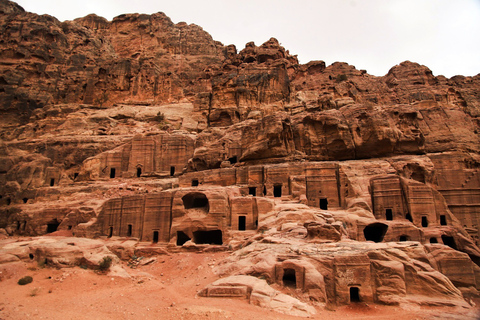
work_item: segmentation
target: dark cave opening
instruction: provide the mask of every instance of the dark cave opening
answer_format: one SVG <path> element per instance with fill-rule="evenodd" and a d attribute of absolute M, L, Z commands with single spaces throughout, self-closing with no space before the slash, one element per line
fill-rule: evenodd
<path fill-rule="evenodd" d="M 193 232 L 193 242 L 197 244 L 215 244 L 219 245 L 223 244 L 222 234 L 221 230 L 213 230 L 209 231 L 197 231 Z"/>
<path fill-rule="evenodd" d="M 468 254 L 471 260 L 478 266 L 480 266 L 480 257 L 470 254 Z"/>
<path fill-rule="evenodd" d="M 360 291 L 358 287 L 350 287 L 349 291 L 350 295 L 350 302 L 359 302 L 361 301 L 360 296 Z"/>
<path fill-rule="evenodd" d="M 188 241 L 191 240 L 183 231 L 177 231 L 177 240 L 176 242 L 177 246 L 181 246 Z"/>
<path fill-rule="evenodd" d="M 320 209 L 325 210 L 329 209 L 328 208 L 328 202 L 327 198 L 321 198 L 319 201 L 319 205 Z"/>
<path fill-rule="evenodd" d="M 247 230 L 246 229 L 246 216 L 238 216 L 238 230 L 243 231 Z"/>
<path fill-rule="evenodd" d="M 274 185 L 274 187 L 273 191 L 274 197 L 281 197 L 282 195 L 282 185 Z"/>
<path fill-rule="evenodd" d="M 447 223 L 446 216 L 444 215 L 440 215 L 440 225 L 447 225 Z"/>
<path fill-rule="evenodd" d="M 209 204 L 208 199 L 205 194 L 196 192 L 192 192 L 194 193 L 189 193 L 183 196 L 182 199 L 184 206 L 185 209 L 200 208 L 206 210 L 204 211 L 208 211 L 209 207 Z"/>
<path fill-rule="evenodd" d="M 410 213 L 407 213 L 405 217 L 407 220 L 413 223 L 413 221 L 412 217 Z"/>
<path fill-rule="evenodd" d="M 457 250 L 457 247 L 455 242 L 454 237 L 443 235 L 441 237 L 444 245 L 446 245 L 452 248 L 453 249 Z"/>
<path fill-rule="evenodd" d="M 382 242 L 387 231 L 388 227 L 386 224 L 378 223 L 373 223 L 369 225 L 367 225 L 364 229 L 364 234 L 366 241 Z"/>
<path fill-rule="evenodd" d="M 47 225 L 47 233 L 51 233 L 57 231 L 58 227 L 61 224 L 58 222 L 59 221 L 55 219 L 53 220 L 49 223 Z"/>
<path fill-rule="evenodd" d="M 284 269 L 283 276 L 282 280 L 285 287 L 296 288 L 296 274 L 295 269 L 287 268 L 288 269 Z"/>
<path fill-rule="evenodd" d="M 393 213 L 392 209 L 386 209 L 386 214 L 385 212 L 386 218 L 386 220 L 393 220 Z"/>
<path fill-rule="evenodd" d="M 421 226 L 424 227 L 428 227 L 428 220 L 426 216 L 422 216 L 421 219 Z"/>

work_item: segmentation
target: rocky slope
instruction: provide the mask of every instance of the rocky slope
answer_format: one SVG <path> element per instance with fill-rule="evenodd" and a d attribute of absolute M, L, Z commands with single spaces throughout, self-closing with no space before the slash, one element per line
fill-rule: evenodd
<path fill-rule="evenodd" d="M 198 26 L 182 23 L 174 24 L 163 12 L 151 15 L 126 14 L 109 21 L 94 15 L 62 23 L 51 16 L 29 13 L 13 2 L 0 0 L 0 228 L 7 236 L 40 236 L 54 232 L 109 241 L 132 239 L 133 248 L 110 247 L 103 255 L 114 253 L 124 260 L 135 254 L 133 247 L 149 244 L 145 252 L 231 250 L 235 252 L 217 267 L 219 276 L 226 277 L 199 292 L 205 296 L 245 296 L 251 303 L 297 315 L 315 314 L 313 306 L 330 308 L 356 301 L 387 304 L 410 303 L 467 307 L 466 300 L 478 294 L 480 286 L 480 250 L 477 246 L 480 233 L 480 76 L 447 78 L 433 75 L 427 67 L 407 61 L 393 67 L 384 77 L 376 77 L 339 61 L 327 67 L 323 61 L 313 61 L 303 65 L 273 38 L 259 46 L 248 42 L 243 50 L 221 44 Z M 27 243 L 18 253 L 13 245 L 1 250 L 1 262 L 9 263 L 46 257 L 34 253 L 36 244 Z M 296 288 L 295 301 L 267 286 L 275 284 L 280 288 Z M 260 283 L 251 276 L 267 280 Z"/>

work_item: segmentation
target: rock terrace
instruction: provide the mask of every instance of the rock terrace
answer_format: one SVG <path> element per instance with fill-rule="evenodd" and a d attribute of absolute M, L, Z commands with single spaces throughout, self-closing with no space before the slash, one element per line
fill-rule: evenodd
<path fill-rule="evenodd" d="M 405 60 L 382 77 L 373 76 L 346 63 L 313 61 L 303 65 L 273 38 L 258 47 L 252 41 L 242 50 L 216 42 L 200 26 L 172 22 L 163 12 L 151 15 L 126 14 L 109 21 L 94 15 L 63 22 L 51 16 L 28 13 L 12 1 L 0 0 L 0 228 L 4 243 L 0 245 L 0 264 L 36 260 L 58 268 L 85 264 L 95 269 L 103 256 L 111 256 L 115 265 L 138 254 L 149 255 L 191 251 L 231 251 L 232 255 L 215 266 L 219 279 L 199 291 L 201 297 L 242 297 L 254 304 L 290 315 L 311 316 L 320 308 L 332 309 L 352 303 L 443 305 L 471 309 L 470 299 L 478 297 L 480 286 L 480 138 L 480 76 L 447 78 L 433 75 L 427 67 Z M 54 234 L 66 236 L 58 238 L 40 237 Z M 10 239 L 34 236 L 18 242 Z"/>

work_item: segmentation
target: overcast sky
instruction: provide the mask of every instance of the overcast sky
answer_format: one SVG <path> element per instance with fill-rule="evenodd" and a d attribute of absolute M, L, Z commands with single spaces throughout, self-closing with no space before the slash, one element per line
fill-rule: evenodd
<path fill-rule="evenodd" d="M 81 0 L 16 0 L 25 10 L 41 14 L 47 13 L 61 20 L 70 20 L 93 13 L 111 20 L 122 13 L 148 13 L 163 12 L 176 23 L 183 21 L 199 25 L 215 39 L 226 45 L 235 44 L 238 50 L 242 50 L 247 42 L 254 41 L 258 46 L 273 36 L 292 54 L 297 54 L 301 64 L 313 60 L 324 60 L 328 65 L 336 61 L 347 62 L 359 69 L 366 69 L 368 73 L 379 76 L 385 75 L 391 67 L 405 60 L 417 62 L 430 68 L 435 75 L 453 76 L 458 74 L 472 76 L 480 73 L 480 0 L 241 0 Z"/>

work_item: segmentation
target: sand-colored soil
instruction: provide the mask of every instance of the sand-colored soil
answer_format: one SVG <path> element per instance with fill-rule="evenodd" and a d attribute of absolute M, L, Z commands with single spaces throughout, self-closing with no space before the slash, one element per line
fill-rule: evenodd
<path fill-rule="evenodd" d="M 244 299 L 208 298 L 196 297 L 197 291 L 218 278 L 212 270 L 217 263 L 229 253 L 179 253 L 168 256 L 158 256 L 153 263 L 132 269 L 123 261 L 122 265 L 132 277 L 126 278 L 100 274 L 77 267 L 61 269 L 41 268 L 34 263 L 14 263 L 0 265 L 0 319 L 140 319 L 288 319 L 301 319 L 262 309 L 257 306 L 251 305 Z M 384 306 L 360 304 L 340 307 L 333 311 L 318 308 L 315 319 L 443 319 L 476 319 L 476 312 L 463 309 L 411 306 Z M 18 279 L 27 275 L 33 276 L 33 282 L 23 286 L 17 284 Z"/>

